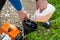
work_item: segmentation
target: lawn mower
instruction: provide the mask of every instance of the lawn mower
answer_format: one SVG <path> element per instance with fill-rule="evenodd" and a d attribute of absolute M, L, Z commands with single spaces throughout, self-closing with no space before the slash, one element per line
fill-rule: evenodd
<path fill-rule="evenodd" d="M 7 22 L 5 22 L 0 28 L 0 36 L 1 34 L 0 40 L 24 40 L 24 37 L 22 32 L 23 30 L 21 30 L 20 26 L 19 28 Z M 22 23 L 24 27 L 23 29 L 24 29 L 24 35 L 26 35 L 31 32 L 35 31 L 36 28 L 37 30 L 37 24 L 34 22 L 30 20 L 26 20 L 28 21 L 25 21 Z"/>

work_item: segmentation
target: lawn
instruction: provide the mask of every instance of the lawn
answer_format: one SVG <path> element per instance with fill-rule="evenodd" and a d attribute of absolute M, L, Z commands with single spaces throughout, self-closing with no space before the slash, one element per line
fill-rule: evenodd
<path fill-rule="evenodd" d="M 47 29 L 43 27 L 41 23 L 36 23 L 38 24 L 38 28 L 36 29 L 37 30 L 27 35 L 25 36 L 27 36 L 26 40 L 60 40 L 60 0 L 48 0 L 49 2 L 50 3 L 54 5 L 56 9 L 56 10 L 52 17 L 51 17 L 50 21 L 52 24 L 50 28 L 51 29 Z"/>

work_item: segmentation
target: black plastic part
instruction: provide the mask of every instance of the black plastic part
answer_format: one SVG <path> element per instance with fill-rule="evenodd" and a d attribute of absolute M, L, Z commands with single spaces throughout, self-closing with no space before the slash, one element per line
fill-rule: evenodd
<path fill-rule="evenodd" d="M 35 31 L 36 28 L 37 30 L 37 24 L 34 22 L 28 19 L 28 20 L 23 22 L 24 29 L 24 33 L 27 34 L 33 31 Z"/>
<path fill-rule="evenodd" d="M 0 0 L 0 9 L 1 11 L 3 7 L 6 1 L 7 0 Z"/>
<path fill-rule="evenodd" d="M 22 34 L 21 34 L 17 36 L 16 35 L 16 40 L 22 40 L 23 36 L 22 38 Z"/>
<path fill-rule="evenodd" d="M 43 22 L 42 24 L 45 28 L 49 29 L 51 25 L 52 24 L 48 21 L 49 22 Z"/>

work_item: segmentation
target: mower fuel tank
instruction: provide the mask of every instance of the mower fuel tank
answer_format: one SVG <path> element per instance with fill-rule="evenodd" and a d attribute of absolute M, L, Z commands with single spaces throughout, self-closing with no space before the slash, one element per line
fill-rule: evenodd
<path fill-rule="evenodd" d="M 16 27 L 12 25 L 7 22 L 3 24 L 0 29 L 1 29 L 1 33 L 6 33 L 4 34 L 10 35 L 8 36 L 12 39 L 10 40 L 20 40 L 22 38 L 22 34 L 21 31 L 16 28 Z"/>

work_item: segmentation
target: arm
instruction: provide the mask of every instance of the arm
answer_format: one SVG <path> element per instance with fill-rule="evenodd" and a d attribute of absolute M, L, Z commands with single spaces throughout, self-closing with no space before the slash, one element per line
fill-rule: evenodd
<path fill-rule="evenodd" d="M 27 18 L 27 13 L 24 9 L 23 11 L 22 5 L 20 0 L 9 0 L 10 2 L 13 6 L 18 12 L 20 20 L 22 21 L 26 20 L 24 19 Z"/>

